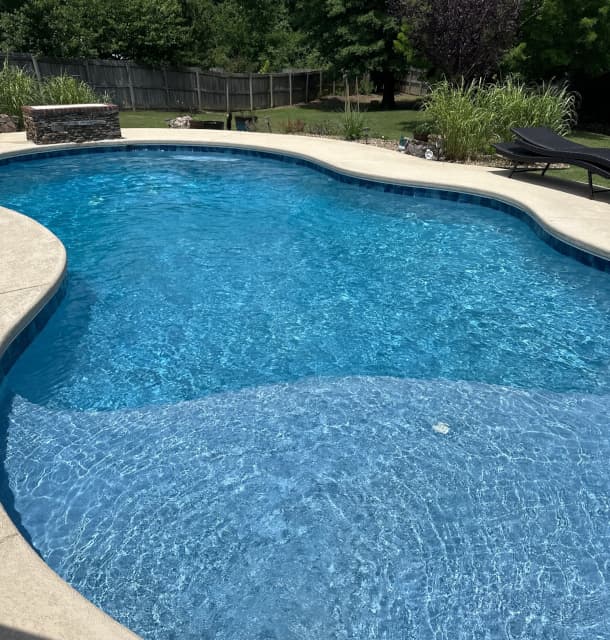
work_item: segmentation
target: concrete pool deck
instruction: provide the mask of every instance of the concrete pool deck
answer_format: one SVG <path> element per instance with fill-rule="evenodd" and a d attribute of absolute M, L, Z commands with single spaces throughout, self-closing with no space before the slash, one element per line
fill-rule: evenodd
<path fill-rule="evenodd" d="M 0 134 L 0 158 L 30 152 L 104 145 L 114 146 L 134 143 L 232 146 L 305 158 L 345 174 L 401 184 L 438 188 L 494 197 L 523 209 L 548 233 L 578 248 L 603 258 L 610 259 L 610 194 L 598 194 L 595 201 L 588 200 L 588 186 L 530 174 L 521 174 L 510 180 L 503 169 L 427 161 L 367 145 L 319 138 L 270 134 L 205 130 L 153 129 L 123 130 L 123 139 L 77 145 L 73 144 L 38 146 L 26 141 L 24 133 Z M 137 637 L 91 604 L 59 578 L 28 545 L 0 506 L 0 638 L 93 639 L 125 639 Z M 55 236 L 31 219 L 0 207 L 0 356 L 52 297 L 61 281 L 66 267 L 66 256 L 63 246 Z"/>

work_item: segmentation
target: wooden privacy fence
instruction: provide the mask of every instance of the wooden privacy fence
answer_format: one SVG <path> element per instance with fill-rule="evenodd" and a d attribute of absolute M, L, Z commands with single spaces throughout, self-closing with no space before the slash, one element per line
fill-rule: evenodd
<path fill-rule="evenodd" d="M 208 71 L 194 68 L 160 70 L 121 60 L 95 60 L 39 58 L 31 54 L 11 53 L 8 57 L 9 64 L 27 69 L 40 80 L 50 76 L 66 74 L 84 81 L 100 94 L 108 94 L 114 103 L 124 109 L 148 109 L 180 111 L 201 110 L 226 112 L 269 108 L 307 102 L 320 97 L 324 74 L 320 70 L 262 74 L 231 74 Z"/>
<path fill-rule="evenodd" d="M 398 90 L 402 93 L 418 96 L 423 96 L 428 94 L 430 89 L 429 84 L 424 80 L 422 71 L 415 68 L 410 68 L 404 77 L 400 79 Z"/>
<path fill-rule="evenodd" d="M 341 76 L 332 76 L 328 74 L 324 74 L 324 84 L 322 90 L 322 94 L 339 95 L 344 95 L 348 89 L 349 93 L 352 97 L 359 94 L 366 95 L 368 88 L 372 88 L 372 83 L 370 74 Z M 394 89 L 396 93 L 402 93 L 417 96 L 424 96 L 428 94 L 430 90 L 429 84 L 424 78 L 424 72 L 416 68 L 409 68 L 405 75 L 396 79 Z"/>

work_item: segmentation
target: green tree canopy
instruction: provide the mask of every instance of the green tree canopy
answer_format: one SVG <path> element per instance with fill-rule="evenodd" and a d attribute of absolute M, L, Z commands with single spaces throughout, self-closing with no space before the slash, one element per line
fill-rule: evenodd
<path fill-rule="evenodd" d="M 0 0 L 0 12 L 11 11 L 18 8 L 23 5 L 26 0 Z"/>
<path fill-rule="evenodd" d="M 220 67 L 226 70 L 239 72 L 258 71 L 263 68 L 268 71 L 278 71 L 285 67 L 307 66 L 311 62 L 319 64 L 315 49 L 311 48 L 303 35 L 292 28 L 285 3 L 277 0 L 223 0 L 219 3 L 208 0 L 186 0 L 185 6 L 188 22 L 191 26 L 190 42 L 186 57 L 190 64 L 200 64 L 211 67 Z"/>
<path fill-rule="evenodd" d="M 512 51 L 507 60 L 511 69 L 521 71 L 529 78 L 546 78 L 565 75 L 595 77 L 610 71 L 610 0 L 527 0 L 520 35 L 520 44 Z"/>
<path fill-rule="evenodd" d="M 257 71 L 263 66 L 270 71 L 290 66 L 306 66 L 310 63 L 320 64 L 316 50 L 302 34 L 291 27 L 285 0 L 1 0 L 5 2 L 1 22 L 3 46 L 7 49 L 57 57 L 69 57 L 130 59 L 153 65 L 197 65 L 205 67 L 222 67 L 230 71 Z"/>
<path fill-rule="evenodd" d="M 2 15 L 3 44 L 6 48 L 38 54 L 59 57 L 127 58 L 153 64 L 172 64 L 178 62 L 182 51 L 187 44 L 189 31 L 182 14 L 182 7 L 179 0 L 126 0 L 119 2 L 112 0 L 28 0 L 17 11 Z"/>
<path fill-rule="evenodd" d="M 383 102 L 385 106 L 393 106 L 395 74 L 405 66 L 404 57 L 397 53 L 394 47 L 394 41 L 397 37 L 400 26 L 399 20 L 389 14 L 385 0 L 296 0 L 294 4 L 297 27 L 303 29 L 316 44 L 319 51 L 332 65 L 338 71 L 350 74 L 361 74 L 365 72 L 371 72 L 381 77 L 384 85 Z"/>

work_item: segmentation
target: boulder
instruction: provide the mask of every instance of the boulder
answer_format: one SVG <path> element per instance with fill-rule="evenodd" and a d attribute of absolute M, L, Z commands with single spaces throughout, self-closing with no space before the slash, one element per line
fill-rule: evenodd
<path fill-rule="evenodd" d="M 193 118 L 189 115 L 185 115 L 183 116 L 179 116 L 175 118 L 168 121 L 168 126 L 171 128 L 190 128 L 190 124 Z"/>
<path fill-rule="evenodd" d="M 0 133 L 9 133 L 17 131 L 17 123 L 15 118 L 9 115 L 5 114 L 0 114 Z"/>

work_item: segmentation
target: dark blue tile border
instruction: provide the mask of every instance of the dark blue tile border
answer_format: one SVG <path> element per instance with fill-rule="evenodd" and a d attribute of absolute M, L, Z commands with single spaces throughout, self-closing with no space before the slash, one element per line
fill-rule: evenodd
<path fill-rule="evenodd" d="M 527 223 L 534 231 L 538 237 L 560 253 L 595 269 L 610 273 L 610 259 L 602 258 L 570 244 L 554 236 L 543 228 L 532 216 L 515 206 L 494 198 L 453 190 L 405 185 L 352 176 L 328 168 L 313 161 L 277 152 L 211 145 L 145 143 L 139 144 L 130 143 L 123 145 L 91 146 L 35 152 L 0 158 L 0 166 L 15 162 L 31 161 L 37 159 L 85 154 L 118 153 L 132 153 L 140 150 L 173 152 L 180 151 L 199 153 L 218 153 L 263 158 L 303 166 L 324 174 L 341 182 L 358 186 L 406 196 L 442 200 L 476 205 L 507 213 Z"/>
<path fill-rule="evenodd" d="M 477 195 L 464 192 L 383 182 L 344 174 L 336 170 L 325 167 L 313 161 L 276 152 L 229 147 L 205 145 L 148 144 L 136 144 L 83 147 L 30 153 L 0 158 L 0 166 L 16 162 L 28 162 L 38 159 L 85 154 L 122 153 L 131 153 L 142 150 L 175 152 L 180 151 L 199 153 L 221 153 L 269 159 L 306 167 L 322 173 L 340 182 L 380 191 L 412 197 L 428 198 L 476 205 L 507 213 L 525 222 L 531 227 L 538 237 L 560 253 L 595 269 L 610 273 L 610 260 L 599 257 L 571 245 L 555 237 L 540 226 L 529 214 L 515 206 L 491 197 Z M 64 279 L 57 291 L 31 322 L 13 341 L 8 348 L 0 357 L 0 383 L 18 358 L 41 330 L 60 304 L 65 294 L 67 277 Z"/>
<path fill-rule="evenodd" d="M 51 298 L 42 308 L 35 317 L 16 337 L 3 354 L 0 354 L 0 384 L 18 358 L 41 331 L 62 301 L 65 295 L 67 288 L 67 277 L 65 276 L 56 292 Z"/>

